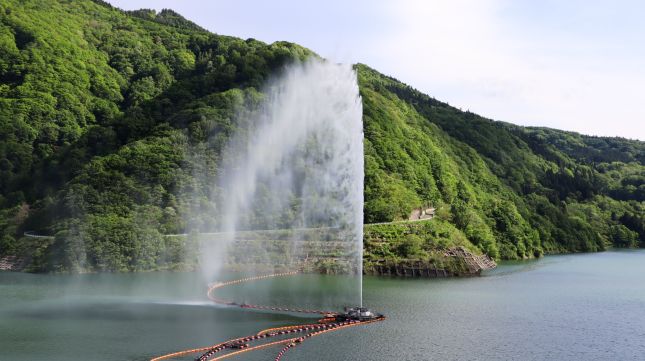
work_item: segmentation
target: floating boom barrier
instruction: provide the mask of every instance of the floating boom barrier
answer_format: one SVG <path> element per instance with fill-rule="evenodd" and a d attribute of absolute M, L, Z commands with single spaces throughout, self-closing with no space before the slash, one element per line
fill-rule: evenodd
<path fill-rule="evenodd" d="M 233 339 L 210 346 L 179 351 L 153 358 L 149 361 L 159 361 L 178 358 L 202 353 L 193 360 L 198 361 L 217 361 L 266 348 L 282 345 L 283 347 L 275 357 L 275 361 L 281 361 L 286 352 L 307 340 L 325 333 L 355 326 L 382 321 L 386 318 L 382 315 L 373 313 L 365 308 L 351 308 L 342 313 L 331 311 L 304 309 L 239 303 L 219 298 L 215 295 L 215 291 L 224 287 L 271 278 L 292 276 L 302 273 L 299 271 L 293 271 L 245 278 L 211 284 L 208 288 L 207 295 L 210 300 L 217 304 L 248 309 L 265 310 L 281 312 L 291 312 L 323 315 L 323 317 L 313 324 L 292 325 L 267 329 L 260 331 L 253 335 Z M 264 341 L 273 338 L 285 337 L 294 334 L 302 334 L 301 336 L 261 343 Z M 252 347 L 251 343 L 260 343 Z"/>

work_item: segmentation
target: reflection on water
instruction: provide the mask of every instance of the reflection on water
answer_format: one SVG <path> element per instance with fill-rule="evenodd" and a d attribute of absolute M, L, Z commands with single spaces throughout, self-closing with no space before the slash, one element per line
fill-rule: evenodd
<path fill-rule="evenodd" d="M 313 339 L 291 351 L 288 358 L 305 360 L 640 360 L 645 353 L 645 260 L 645 251 L 622 251 L 594 254 L 555 256 L 528 262 L 503 263 L 499 268 L 478 278 L 437 280 L 365 277 L 365 304 L 388 315 L 386 322 L 344 330 Z M 204 294 L 205 285 L 190 273 L 160 273 L 85 275 L 77 276 L 0 273 L 0 360 L 146 360 L 154 355 L 185 348 L 208 345 L 218 341 L 252 333 L 259 329 L 302 322 L 298 315 L 277 314 L 219 307 L 209 304 Z M 284 289 L 293 289 L 293 282 L 302 282 L 303 292 L 307 292 L 307 283 L 325 284 L 328 292 L 335 292 L 333 276 L 309 276 L 289 280 Z M 244 360 L 270 360 L 278 350 L 265 350 Z M 285 302 L 298 298 L 293 295 L 275 295 L 273 302 Z M 254 298 L 254 287 L 235 291 L 250 299 Z"/>

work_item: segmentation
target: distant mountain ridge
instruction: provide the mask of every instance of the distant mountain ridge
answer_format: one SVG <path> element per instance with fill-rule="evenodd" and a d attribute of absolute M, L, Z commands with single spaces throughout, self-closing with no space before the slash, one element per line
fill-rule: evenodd
<path fill-rule="evenodd" d="M 186 240 L 162 236 L 186 231 L 184 216 L 197 206 L 205 214 L 218 214 L 217 205 L 207 201 L 213 189 L 194 174 L 217 176 L 220 150 L 237 127 L 235 114 L 242 105 L 262 103 L 262 85 L 287 64 L 317 55 L 305 48 L 285 41 L 269 44 L 210 33 L 171 10 L 121 11 L 101 1 L 0 0 L 0 233 L 0 255 L 17 255 L 29 260 L 31 271 L 128 271 L 186 267 Z M 407 218 L 411 210 L 423 206 L 436 207 L 436 217 L 424 227 L 376 227 L 367 233 L 365 262 L 387 259 L 433 259 L 450 247 L 458 246 L 499 259 L 537 258 L 545 253 L 599 251 L 611 247 L 645 247 L 645 142 L 617 138 L 593 137 L 547 128 L 525 127 L 493 121 L 448 105 L 359 63 L 357 70 L 364 111 L 365 151 L 365 223 L 385 222 Z M 24 238 L 24 231 L 55 235 L 53 239 Z"/>

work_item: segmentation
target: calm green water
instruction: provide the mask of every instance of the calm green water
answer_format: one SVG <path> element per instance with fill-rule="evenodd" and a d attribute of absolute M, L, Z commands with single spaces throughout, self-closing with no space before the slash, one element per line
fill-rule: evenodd
<path fill-rule="evenodd" d="M 288 353 L 284 360 L 645 360 L 645 251 L 622 251 L 594 254 L 548 257 L 538 261 L 503 265 L 483 277 L 470 279 L 432 280 L 408 280 L 367 277 L 364 282 L 364 303 L 388 315 L 386 322 L 343 330 L 312 339 Z M 145 360 L 155 355 L 187 348 L 206 345 L 230 338 L 253 333 L 262 328 L 307 321 L 290 315 L 271 314 L 213 307 L 203 297 L 204 285 L 193 273 L 116 274 L 71 276 L 0 273 L 0 360 Z M 272 360 L 278 349 L 270 349 L 243 359 L 248 360 Z M 328 289 L 333 289 L 333 279 L 308 277 L 303 284 L 325 283 Z M 266 292 L 248 287 L 249 300 L 255 291 L 266 297 Z"/>

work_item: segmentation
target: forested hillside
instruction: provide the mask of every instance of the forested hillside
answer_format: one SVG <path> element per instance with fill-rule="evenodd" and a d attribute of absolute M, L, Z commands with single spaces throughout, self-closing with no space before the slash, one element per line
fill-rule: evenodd
<path fill-rule="evenodd" d="M 185 239 L 162 235 L 186 231 L 185 216 L 190 213 L 217 214 L 217 206 L 208 200 L 214 190 L 203 180 L 218 173 L 219 151 L 236 128 L 236 113 L 242 107 L 262 103 L 262 85 L 286 65 L 317 55 L 304 48 L 284 41 L 270 44 L 209 33 L 171 10 L 125 12 L 98 1 L 0 0 L 0 255 L 18 254 L 29 259 L 34 271 L 145 270 L 180 264 L 186 256 Z M 530 258 L 551 252 L 599 251 L 611 246 L 630 247 L 645 246 L 645 143 L 626 139 L 591 137 L 550 129 L 520 127 L 483 118 L 442 103 L 364 65 L 357 66 L 364 111 L 365 149 L 365 222 L 370 223 L 403 219 L 416 207 L 433 205 L 438 211 L 431 230 L 410 242 L 410 237 L 383 237 L 391 246 L 367 251 L 373 257 L 427 257 L 429 251 L 453 244 L 463 244 L 502 259 Z M 25 237 L 24 231 L 53 235 L 54 239 Z"/>
<path fill-rule="evenodd" d="M 366 137 L 371 144 L 379 138 L 390 147 L 399 147 L 397 151 L 377 151 L 378 157 L 388 159 L 379 168 L 390 175 L 397 174 L 403 182 L 400 191 L 414 189 L 418 200 L 436 204 L 447 203 L 450 212 L 444 217 L 461 229 L 478 245 L 477 235 L 487 234 L 485 228 L 491 228 L 502 258 L 527 257 L 544 252 L 571 252 L 604 250 L 607 246 L 632 247 L 645 244 L 643 192 L 645 188 L 645 170 L 642 160 L 645 155 L 644 142 L 615 138 L 590 137 L 551 129 L 526 128 L 482 118 L 473 113 L 460 111 L 361 65 L 360 72 L 365 100 Z M 382 98 L 390 98 L 400 105 L 408 124 L 392 122 L 397 117 L 379 111 L 378 117 L 370 114 L 374 108 L 369 101 L 370 88 Z M 370 126 L 375 122 L 392 127 L 397 124 L 405 131 L 420 117 L 423 131 L 414 135 L 407 135 L 392 129 L 380 129 L 377 135 L 370 135 Z M 440 189 L 441 199 L 422 193 L 436 188 L 431 184 L 419 186 L 419 181 L 431 173 Z M 444 144 L 437 148 L 450 155 L 442 157 L 432 151 L 433 147 L 420 142 L 410 142 L 405 140 L 423 138 Z M 421 153 L 431 155 L 432 167 L 400 167 L 395 164 L 395 159 L 410 166 L 420 163 Z M 458 170 L 451 170 L 448 182 L 441 180 L 442 171 L 452 161 L 458 163 Z M 444 186 L 454 181 L 456 175 L 463 191 L 456 194 Z M 366 172 L 366 193 L 369 197 L 370 172 Z M 366 214 L 374 210 L 379 207 L 366 207 Z M 371 161 L 368 147 L 366 163 Z M 418 143 L 422 148 L 413 149 Z"/>

